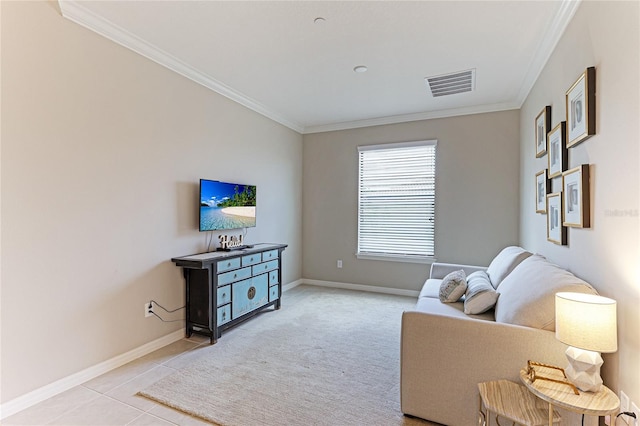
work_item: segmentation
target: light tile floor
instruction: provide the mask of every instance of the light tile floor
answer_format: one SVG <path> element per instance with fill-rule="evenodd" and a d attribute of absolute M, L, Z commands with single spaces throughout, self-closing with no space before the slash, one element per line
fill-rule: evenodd
<path fill-rule="evenodd" d="M 186 365 L 209 347 L 209 338 L 195 336 L 189 339 L 182 339 L 100 376 L 33 406 L 3 420 L 1 424 L 9 426 L 20 425 L 109 426 L 123 425 L 140 426 L 150 425 L 157 426 L 174 425 L 195 426 L 210 425 L 210 423 L 175 410 L 136 395 L 137 392 Z"/>

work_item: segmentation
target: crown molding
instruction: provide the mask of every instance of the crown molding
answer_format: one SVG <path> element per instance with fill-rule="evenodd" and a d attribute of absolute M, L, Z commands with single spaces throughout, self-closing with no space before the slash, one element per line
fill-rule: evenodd
<path fill-rule="evenodd" d="M 554 51 L 557 45 L 580 5 L 583 0 L 562 0 L 560 7 L 550 24 L 544 36 L 541 40 L 535 53 L 528 67 L 520 89 L 517 95 L 517 100 L 518 108 L 522 107 L 526 99 Z"/>
<path fill-rule="evenodd" d="M 513 103 L 498 103 L 500 104 L 481 105 L 477 106 L 425 112 L 383 117 L 322 125 L 312 126 L 305 126 L 303 134 L 309 134 L 352 129 L 392 124 L 398 124 L 402 123 L 432 119 L 453 117 L 467 115 L 495 112 L 510 110 L 519 109 L 520 105 Z"/>
<path fill-rule="evenodd" d="M 60 9 L 63 17 L 80 25 L 159 64 L 252 110 L 299 133 L 303 133 L 304 127 L 300 124 L 290 120 L 271 110 L 255 100 L 214 79 L 159 48 L 89 10 L 74 0 L 59 0 Z"/>
<path fill-rule="evenodd" d="M 554 16 L 531 61 L 519 91 L 513 102 L 417 113 L 319 125 L 305 126 L 289 119 L 251 98 L 200 71 L 168 53 L 89 10 L 74 0 L 59 0 L 60 9 L 64 17 L 161 65 L 284 126 L 301 134 L 317 133 L 407 122 L 516 109 L 521 108 L 569 23 L 583 0 L 562 0 L 558 13 Z"/>

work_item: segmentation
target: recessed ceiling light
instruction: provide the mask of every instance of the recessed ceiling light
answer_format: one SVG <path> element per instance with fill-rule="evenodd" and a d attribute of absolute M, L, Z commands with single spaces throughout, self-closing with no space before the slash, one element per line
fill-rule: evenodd
<path fill-rule="evenodd" d="M 354 67 L 353 71 L 357 73 L 363 73 L 367 71 L 368 69 L 367 67 L 363 65 L 359 65 L 359 66 Z"/>
<path fill-rule="evenodd" d="M 317 24 L 321 24 L 325 22 L 326 21 L 325 18 L 321 17 L 318 17 L 314 19 L 314 23 Z"/>

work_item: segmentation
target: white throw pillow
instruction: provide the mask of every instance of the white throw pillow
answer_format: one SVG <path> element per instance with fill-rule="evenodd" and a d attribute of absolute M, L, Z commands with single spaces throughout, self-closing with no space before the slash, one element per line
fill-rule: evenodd
<path fill-rule="evenodd" d="M 597 294 L 596 290 L 587 283 L 569 272 L 550 262 L 540 255 L 532 255 L 520 263 L 504 280 L 500 286 L 500 296 L 495 307 L 495 316 L 496 322 L 508 323 L 551 331 L 555 331 L 555 293 L 560 292 L 576 292 L 592 294 Z"/>
<path fill-rule="evenodd" d="M 465 294 L 464 307 L 464 314 L 478 314 L 483 313 L 494 307 L 498 299 L 499 294 L 495 290 L 492 285 L 486 272 L 484 271 L 478 271 L 471 274 L 467 277 L 467 289 Z"/>
<path fill-rule="evenodd" d="M 494 289 L 497 289 L 501 283 L 513 270 L 513 269 L 525 259 L 531 256 L 531 253 L 517 246 L 510 246 L 503 249 L 492 261 L 487 269 L 487 274 Z"/>
<path fill-rule="evenodd" d="M 463 270 L 457 270 L 446 275 L 443 279 L 440 285 L 439 298 L 442 303 L 451 303 L 456 302 L 464 295 L 467 288 L 466 275 Z"/>

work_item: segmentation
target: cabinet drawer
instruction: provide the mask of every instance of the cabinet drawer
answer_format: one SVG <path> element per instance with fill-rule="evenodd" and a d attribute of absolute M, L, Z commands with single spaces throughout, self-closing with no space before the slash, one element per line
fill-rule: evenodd
<path fill-rule="evenodd" d="M 262 253 L 262 260 L 265 261 L 273 260 L 278 258 L 278 250 L 269 250 L 271 251 L 266 251 Z"/>
<path fill-rule="evenodd" d="M 217 308 L 217 324 L 218 326 L 222 325 L 231 320 L 231 307 L 230 305 L 227 305 Z"/>
<path fill-rule="evenodd" d="M 254 310 L 255 309 L 268 303 L 268 290 L 267 275 L 263 273 L 263 275 L 239 282 L 233 284 L 232 309 L 232 314 L 234 319 Z"/>
<path fill-rule="evenodd" d="M 256 275 L 262 273 L 278 268 L 278 260 L 276 259 L 271 261 L 270 261 L 259 264 L 252 267 L 252 275 Z"/>
<path fill-rule="evenodd" d="M 229 284 L 228 286 L 220 287 L 217 290 L 217 306 L 223 305 L 229 303 L 231 300 L 231 287 Z"/>
<path fill-rule="evenodd" d="M 278 269 L 276 269 L 270 272 L 269 273 L 269 285 L 271 286 L 279 283 L 279 273 Z"/>
<path fill-rule="evenodd" d="M 279 286 L 275 285 L 270 287 L 269 288 L 269 302 L 270 302 L 279 298 Z"/>
<path fill-rule="evenodd" d="M 240 258 L 232 258 L 234 259 L 230 259 L 217 262 L 217 272 L 219 273 L 239 268 L 241 266 L 240 262 Z"/>
<path fill-rule="evenodd" d="M 256 264 L 261 262 L 262 260 L 262 254 L 260 253 L 255 253 L 255 254 L 244 256 L 242 258 L 242 266 L 248 266 Z"/>
<path fill-rule="evenodd" d="M 251 276 L 251 267 L 247 267 L 240 269 L 224 273 L 218 275 L 218 285 L 219 287 L 227 284 L 247 278 Z M 240 260 L 238 257 L 238 263 Z"/>

